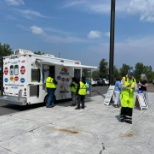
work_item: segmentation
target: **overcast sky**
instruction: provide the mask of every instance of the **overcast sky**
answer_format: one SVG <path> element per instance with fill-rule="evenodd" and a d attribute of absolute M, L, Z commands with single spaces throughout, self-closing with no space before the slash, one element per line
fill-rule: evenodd
<path fill-rule="evenodd" d="M 23 49 L 27 49 L 33 51 L 40 51 L 45 53 L 52 54 L 58 57 L 70 59 L 79 60 L 85 65 L 98 66 L 100 61 L 104 58 L 109 62 L 110 31 L 110 12 L 111 0 L 0 0 L 0 20 L 1 18 L 0 27 L 0 43 L 4 44 L 5 43 L 10 45 L 13 50 L 20 48 Z M 121 68 L 123 63 L 134 67 L 137 62 L 141 62 L 146 66 L 152 66 L 154 71 L 154 0 L 116 0 L 115 37 L 114 64 L 119 68 Z"/>

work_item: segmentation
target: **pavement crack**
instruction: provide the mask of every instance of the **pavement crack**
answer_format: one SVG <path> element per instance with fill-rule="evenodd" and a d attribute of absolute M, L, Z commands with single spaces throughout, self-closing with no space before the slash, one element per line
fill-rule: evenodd
<path fill-rule="evenodd" d="M 17 135 L 12 136 L 4 140 L 0 140 L 0 143 L 4 142 L 8 140 L 10 140 L 18 136 L 20 136 L 27 133 L 32 132 L 35 130 L 40 128 L 41 127 L 37 127 L 33 129 L 28 131 L 23 132 Z"/>
<path fill-rule="evenodd" d="M 101 143 L 101 145 L 102 149 L 100 150 L 99 154 L 102 154 L 105 149 L 105 144 L 98 138 L 99 137 L 92 132 L 88 131 L 85 131 L 84 129 L 84 131 L 89 133 Z"/>
<path fill-rule="evenodd" d="M 0 146 L 1 148 L 9 152 L 13 152 L 15 154 L 20 154 L 18 153 L 17 153 L 7 148 Z"/>
<path fill-rule="evenodd" d="M 103 142 L 102 144 L 102 148 L 100 152 L 98 153 L 101 154 L 102 154 L 105 149 L 105 146 Z"/>
<path fill-rule="evenodd" d="M 32 132 L 40 128 L 41 127 L 36 127 L 38 128 L 35 128 L 26 132 L 27 133 L 28 132 Z"/>

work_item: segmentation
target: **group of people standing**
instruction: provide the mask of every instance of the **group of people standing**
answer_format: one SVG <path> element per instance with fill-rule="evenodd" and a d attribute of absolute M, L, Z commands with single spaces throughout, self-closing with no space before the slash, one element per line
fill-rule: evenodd
<path fill-rule="evenodd" d="M 137 84 L 136 80 L 133 75 L 134 75 L 134 71 L 131 69 L 125 77 L 118 76 L 116 80 L 114 92 L 115 96 L 114 106 L 115 108 L 119 108 L 121 105 L 120 117 L 120 121 L 122 122 L 126 121 L 125 122 L 132 124 L 132 117 L 135 100 L 134 94 L 135 90 L 137 90 L 142 91 L 145 97 L 145 98 L 147 102 L 147 89 L 148 85 L 146 76 L 145 74 L 141 74 L 141 77 L 139 83 Z M 70 85 L 72 101 L 71 106 L 76 106 L 76 110 L 80 109 L 80 108 L 84 109 L 85 107 L 85 98 L 88 86 L 85 77 L 82 77 L 80 81 L 77 77 L 73 77 Z M 54 78 L 52 74 L 49 74 L 49 75 L 46 80 L 46 86 L 48 94 L 48 98 L 46 106 L 48 108 L 54 107 L 54 93 L 56 89 L 57 82 Z"/>
<path fill-rule="evenodd" d="M 72 81 L 71 86 L 70 84 L 71 90 L 72 102 L 71 106 L 78 106 L 75 108 L 76 110 L 81 108 L 84 109 L 85 107 L 85 98 L 88 86 L 88 83 L 87 85 L 85 77 L 82 77 L 81 82 L 78 78 L 74 77 L 73 76 Z"/>
<path fill-rule="evenodd" d="M 73 76 L 72 81 L 70 85 L 71 91 L 72 102 L 71 106 L 78 106 L 74 109 L 80 109 L 80 108 L 84 109 L 85 107 L 85 96 L 87 91 L 88 85 L 86 82 L 86 81 L 85 77 L 82 77 L 80 81 L 78 78 L 74 77 Z M 57 82 L 54 78 L 53 74 L 50 73 L 48 77 L 46 79 L 46 87 L 48 95 L 46 106 L 47 108 L 51 108 L 54 107 L 54 94 L 57 86 Z"/>
<path fill-rule="evenodd" d="M 135 100 L 134 94 L 136 90 L 143 92 L 144 96 L 146 99 L 147 102 L 147 89 L 148 85 L 146 76 L 145 74 L 141 74 L 141 77 L 139 83 L 137 84 L 136 80 L 133 75 L 134 75 L 134 71 L 132 69 L 130 70 L 129 70 L 127 75 L 124 77 L 118 76 L 116 80 L 114 92 L 115 99 L 114 103 L 114 107 L 117 108 L 121 106 L 120 115 L 120 121 L 123 122 L 125 121 L 126 122 L 130 124 L 132 124 L 132 117 Z"/>

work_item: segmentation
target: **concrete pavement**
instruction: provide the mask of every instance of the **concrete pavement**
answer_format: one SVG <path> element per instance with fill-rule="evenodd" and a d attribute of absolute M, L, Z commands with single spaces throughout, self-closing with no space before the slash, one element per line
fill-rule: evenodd
<path fill-rule="evenodd" d="M 58 104 L 53 108 L 40 107 L 40 108 L 25 111 L 3 116 L 0 117 L 0 154 L 124 154 L 154 154 L 154 104 L 153 106 L 154 99 L 154 93 L 149 93 L 149 110 L 141 110 L 137 108 L 134 108 L 133 119 L 133 124 L 122 123 L 118 121 L 119 109 L 115 108 L 111 105 L 106 107 L 103 103 L 104 98 L 101 96 L 95 96 L 90 98 L 86 98 L 86 109 L 74 110 L 74 107 L 69 106 L 70 102 Z"/>

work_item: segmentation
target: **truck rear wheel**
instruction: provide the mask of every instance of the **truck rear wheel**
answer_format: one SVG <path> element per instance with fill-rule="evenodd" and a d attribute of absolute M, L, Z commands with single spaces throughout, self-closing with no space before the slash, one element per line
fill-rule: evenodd
<path fill-rule="evenodd" d="M 44 105 L 46 106 L 48 98 L 48 95 L 46 95 L 44 99 Z"/>
<path fill-rule="evenodd" d="M 48 95 L 46 95 L 44 99 L 44 105 L 46 106 L 48 98 Z M 54 94 L 54 102 L 56 102 L 56 98 Z"/>

